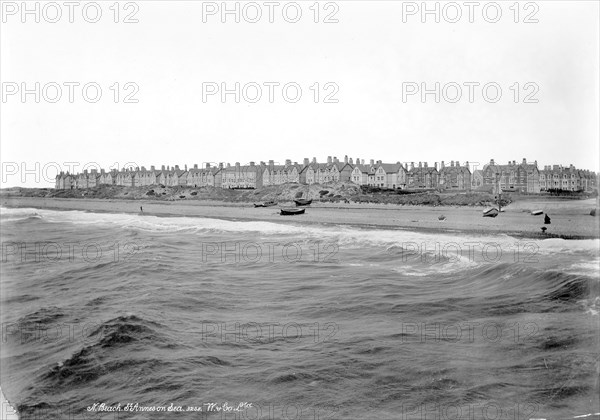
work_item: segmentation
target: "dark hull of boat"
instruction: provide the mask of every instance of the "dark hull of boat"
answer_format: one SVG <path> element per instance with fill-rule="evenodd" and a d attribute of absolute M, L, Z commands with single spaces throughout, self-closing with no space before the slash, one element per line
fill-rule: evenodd
<path fill-rule="evenodd" d="M 301 199 L 299 200 L 294 200 L 296 206 L 307 206 L 311 204 L 312 203 L 312 199 L 310 200 Z"/>
<path fill-rule="evenodd" d="M 498 209 L 494 208 L 490 208 L 492 209 L 485 210 L 483 213 L 483 217 L 490 217 L 494 218 L 498 216 L 499 212 Z"/>
<path fill-rule="evenodd" d="M 292 208 L 294 209 L 280 209 L 281 213 L 280 214 L 284 216 L 290 216 L 303 214 L 305 213 L 305 209 L 298 209 Z"/>
<path fill-rule="evenodd" d="M 277 203 L 273 202 L 266 202 L 268 203 L 264 203 L 256 204 L 255 202 L 254 206 L 255 208 L 264 207 L 271 207 L 277 205 Z"/>

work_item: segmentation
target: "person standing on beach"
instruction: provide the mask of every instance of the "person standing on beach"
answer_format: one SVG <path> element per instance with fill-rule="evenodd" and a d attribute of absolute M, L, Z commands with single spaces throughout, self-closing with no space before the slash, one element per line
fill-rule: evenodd
<path fill-rule="evenodd" d="M 546 213 L 544 219 L 544 224 L 551 224 L 551 220 L 550 218 Z"/>
<path fill-rule="evenodd" d="M 143 213 L 143 209 L 141 205 L 140 207 L 141 213 Z"/>

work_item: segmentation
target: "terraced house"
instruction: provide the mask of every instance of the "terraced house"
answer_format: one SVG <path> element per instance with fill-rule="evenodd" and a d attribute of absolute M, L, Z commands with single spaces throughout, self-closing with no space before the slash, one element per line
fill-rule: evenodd
<path fill-rule="evenodd" d="M 222 164 L 218 167 L 211 167 L 211 163 L 206 163 L 204 168 L 199 168 L 196 163 L 193 168 L 188 171 L 187 176 L 187 185 L 195 188 L 200 187 L 221 187 L 222 168 Z"/>
<path fill-rule="evenodd" d="M 406 170 L 400 162 L 394 164 L 390 163 L 384 163 L 380 160 L 377 161 L 371 160 L 369 165 L 359 164 L 354 165 L 351 175 L 351 180 L 354 184 L 372 186 L 383 188 L 395 189 L 406 187 Z"/>
<path fill-rule="evenodd" d="M 438 187 L 439 181 L 439 173 L 437 169 L 437 163 L 430 167 L 427 162 L 419 162 L 418 166 L 415 166 L 414 162 L 411 162 L 411 166 L 407 173 L 407 188 L 414 189 L 434 189 Z"/>
<path fill-rule="evenodd" d="M 262 182 L 263 168 L 253 162 L 248 165 L 241 165 L 237 161 L 234 167 L 228 163 L 226 167 L 222 169 L 221 188 L 240 189 L 251 189 L 260 188 L 263 186 Z"/>
<path fill-rule="evenodd" d="M 492 158 L 489 164 L 486 164 L 483 168 L 484 185 L 491 187 L 495 193 L 498 185 L 502 191 L 510 192 L 535 193 L 540 193 L 539 171 L 537 165 L 537 160 L 533 163 L 529 163 L 524 159 L 518 164 L 514 161 L 509 161 L 507 165 L 502 165 L 496 164 Z"/>
<path fill-rule="evenodd" d="M 277 164 L 272 160 L 257 165 L 253 162 L 242 166 L 239 162 L 234 165 L 219 163 L 217 167 L 207 164 L 203 169 L 195 165 L 190 170 L 185 164 L 182 170 L 178 165 L 162 167 L 159 171 L 152 165 L 148 171 L 145 167 L 109 171 L 93 169 L 77 174 L 60 172 L 55 179 L 55 189 L 79 189 L 92 188 L 102 185 L 113 185 L 131 187 L 143 187 L 152 185 L 231 188 L 236 189 L 248 189 L 288 183 L 313 184 L 325 184 L 335 182 L 351 182 L 358 185 L 365 185 L 393 189 L 444 189 L 467 191 L 472 189 L 494 191 L 499 187 L 504 191 L 535 193 L 556 189 L 575 191 L 590 191 L 598 189 L 598 174 L 588 170 L 577 169 L 572 165 L 565 167 L 559 165 L 547 166 L 538 171 L 537 160 L 533 163 L 510 161 L 505 165 L 496 164 L 493 159 L 481 169 L 471 174 L 468 161 L 462 166 L 459 161 L 451 161 L 448 167 L 443 160 L 438 171 L 438 163 L 430 167 L 427 162 L 411 163 L 405 166 L 399 162 L 393 163 L 371 160 L 369 164 L 358 158 L 354 161 L 346 155 L 342 162 L 336 157 L 328 156 L 326 163 L 318 163 L 316 159 L 305 158 L 302 164 L 287 159 L 283 165 Z"/>
<path fill-rule="evenodd" d="M 314 157 L 313 160 L 309 165 L 304 168 L 306 184 L 323 184 L 333 182 L 349 182 L 351 179 L 351 174 L 354 166 L 350 165 L 347 155 L 344 162 L 340 162 L 337 157 L 328 156 L 327 163 L 318 163 Z"/>
<path fill-rule="evenodd" d="M 597 179 L 596 174 L 588 170 L 582 170 L 575 168 L 572 164 L 565 168 L 561 165 L 551 165 L 544 166 L 544 169 L 540 171 L 540 187 L 541 191 L 555 190 L 578 191 L 591 191 L 597 188 Z"/>
<path fill-rule="evenodd" d="M 280 185 L 286 183 L 300 183 L 300 174 L 304 168 L 308 163 L 308 159 L 305 159 L 306 165 L 299 165 L 297 162 L 292 163 L 289 159 L 285 161 L 285 165 L 276 165 L 273 160 L 268 160 L 268 165 L 263 162 L 262 161 L 260 166 L 264 168 L 262 178 L 263 186 L 276 185 Z"/>
<path fill-rule="evenodd" d="M 471 172 L 467 161 L 464 166 L 461 166 L 459 161 L 451 161 L 450 165 L 446 166 L 444 161 L 440 162 L 439 179 L 439 188 L 441 189 L 460 190 L 471 191 Z"/>

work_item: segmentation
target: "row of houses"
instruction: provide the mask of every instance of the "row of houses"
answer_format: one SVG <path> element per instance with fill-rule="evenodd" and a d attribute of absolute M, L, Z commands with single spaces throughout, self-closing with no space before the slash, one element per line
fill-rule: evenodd
<path fill-rule="evenodd" d="M 550 190 L 585 191 L 598 190 L 598 174 L 588 170 L 576 169 L 572 164 L 567 167 L 560 165 L 545 166 L 540 171 L 536 161 L 529 163 L 524 159 L 519 163 L 510 160 L 507 164 L 498 164 L 492 159 L 488 164 L 484 165 L 483 169 L 474 171 L 472 179 L 472 190 L 487 190 L 495 192 L 499 189 L 506 192 L 537 193 Z"/>
<path fill-rule="evenodd" d="M 345 156 L 343 160 L 330 156 L 322 163 L 305 158 L 301 164 L 287 159 L 283 165 L 272 161 L 257 163 L 251 162 L 247 165 L 233 164 L 206 164 L 202 167 L 163 166 L 159 169 L 154 167 L 128 168 L 120 171 L 86 170 L 79 174 L 59 173 L 56 178 L 56 189 L 73 189 L 90 188 L 102 185 L 116 185 L 133 187 L 159 185 L 170 186 L 215 187 L 230 189 L 248 189 L 289 183 L 314 184 L 325 184 L 335 182 L 350 182 L 360 185 L 393 189 L 427 189 L 464 191 L 477 190 L 497 190 L 536 193 L 553 188 L 588 191 L 597 188 L 597 177 L 593 172 L 574 169 L 572 165 L 567 169 L 557 165 L 539 170 L 536 162 L 532 163 L 511 161 L 506 165 L 496 164 L 493 159 L 480 170 L 471 171 L 468 162 L 462 164 L 458 161 L 436 163 L 429 167 L 428 162 L 388 163 L 372 160 L 368 163 L 359 158 L 354 160 Z"/>

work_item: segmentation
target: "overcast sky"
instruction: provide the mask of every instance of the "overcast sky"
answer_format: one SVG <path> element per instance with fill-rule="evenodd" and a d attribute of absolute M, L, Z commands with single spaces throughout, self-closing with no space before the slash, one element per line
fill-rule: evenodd
<path fill-rule="evenodd" d="M 272 7 L 265 3 L 227 2 L 229 9 L 240 8 L 239 24 L 234 13 L 222 16 L 222 2 L 170 1 L 121 2 L 117 17 L 113 1 L 96 3 L 103 14 L 95 24 L 97 5 L 82 1 L 71 10 L 61 2 L 26 2 L 32 11 L 39 7 L 39 24 L 34 13 L 22 15 L 22 2 L 2 2 L 0 78 L 2 82 L 1 125 L 2 185 L 51 186 L 43 180 L 76 161 L 81 166 L 94 162 L 107 169 L 133 162 L 139 165 L 191 165 L 205 162 L 300 161 L 306 157 L 324 161 L 328 155 L 395 162 L 456 160 L 473 162 L 537 160 L 538 165 L 561 164 L 599 170 L 599 3 L 595 1 L 548 1 L 526 2 L 480 2 L 473 10 L 463 3 L 439 2 L 439 24 L 434 13 L 422 16 L 421 2 L 382 1 L 280 2 Z M 21 95 L 23 87 L 35 91 L 35 82 L 40 82 L 40 103 L 33 94 Z M 222 87 L 235 91 L 236 82 L 240 84 L 239 104 L 233 93 L 221 96 Z M 22 170 L 33 170 L 38 162 L 42 170 L 39 181 Z M 94 104 L 97 85 L 103 94 Z M 427 6 L 434 11 L 437 2 L 429 1 Z M 421 88 L 432 90 L 423 99 Z M 69 97 L 69 81 L 73 90 L 72 104 Z M 439 104 L 434 96 L 439 82 Z M 90 83 L 84 98 L 82 87 Z M 57 100 L 57 85 L 63 95 Z M 257 100 L 257 85 L 263 95 Z"/>

